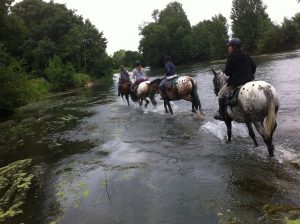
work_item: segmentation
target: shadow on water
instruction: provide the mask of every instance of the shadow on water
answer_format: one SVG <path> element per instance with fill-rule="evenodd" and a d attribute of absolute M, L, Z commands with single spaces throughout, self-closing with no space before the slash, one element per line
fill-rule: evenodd
<path fill-rule="evenodd" d="M 188 74 L 197 80 L 199 96 L 207 118 L 203 121 L 197 120 L 190 111 L 191 103 L 182 101 L 173 102 L 174 116 L 165 114 L 160 100 L 157 108 L 140 108 L 133 103 L 128 107 L 124 101 L 116 96 L 116 84 L 104 83 L 92 88 L 79 90 L 50 97 L 22 108 L 10 119 L 0 124 L 0 165 L 4 166 L 14 161 L 29 158 L 33 159 L 34 182 L 29 192 L 23 215 L 19 216 L 18 223 L 151 223 L 285 223 L 289 220 L 299 219 L 300 194 L 299 189 L 299 124 L 299 90 L 300 80 L 296 73 L 299 69 L 299 51 L 289 53 L 266 56 L 257 59 L 257 79 L 265 79 L 278 89 L 281 99 L 281 106 L 278 116 L 278 128 L 274 136 L 276 151 L 274 159 L 270 159 L 266 148 L 261 138 L 258 139 L 260 146 L 255 149 L 244 125 L 234 123 L 232 144 L 226 143 L 226 129 L 224 124 L 211 118 L 217 109 L 217 101 L 212 89 L 212 77 L 210 67 L 222 68 L 223 64 L 200 64 L 179 68 L 180 75 Z"/>

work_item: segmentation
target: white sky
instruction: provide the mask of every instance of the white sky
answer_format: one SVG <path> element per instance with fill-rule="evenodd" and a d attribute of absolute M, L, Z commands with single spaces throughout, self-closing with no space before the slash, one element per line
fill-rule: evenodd
<path fill-rule="evenodd" d="M 108 54 L 112 55 L 116 51 L 121 49 L 137 51 L 140 38 L 138 28 L 138 26 L 144 22 L 151 22 L 152 18 L 151 15 L 154 9 L 163 10 L 169 2 L 173 0 L 83 0 L 54 0 L 54 2 L 66 4 L 67 8 L 77 10 L 76 14 L 82 15 L 84 19 L 88 19 L 96 26 L 99 31 L 104 33 L 104 37 L 108 40 L 107 50 Z M 183 8 L 187 15 L 192 26 L 205 19 L 211 19 L 211 17 L 220 13 L 227 18 L 227 19 L 230 26 L 230 13 L 232 5 L 232 0 L 176 0 L 183 5 Z M 297 3 L 297 0 L 262 0 L 267 6 L 267 12 L 270 16 L 271 20 L 279 24 L 282 22 L 284 17 L 291 18 L 298 12 L 300 12 L 300 3 Z"/>

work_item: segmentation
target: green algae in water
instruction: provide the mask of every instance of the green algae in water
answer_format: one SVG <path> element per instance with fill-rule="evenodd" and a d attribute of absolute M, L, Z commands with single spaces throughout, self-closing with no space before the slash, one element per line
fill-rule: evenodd
<path fill-rule="evenodd" d="M 300 224 L 300 219 L 295 219 L 297 220 L 286 220 L 286 223 L 289 224 Z"/>
<path fill-rule="evenodd" d="M 265 218 L 270 222 L 277 220 L 281 220 L 280 224 L 281 223 L 288 224 L 300 224 L 300 218 L 299 220 L 300 214 L 300 207 L 292 206 L 288 205 L 276 204 L 268 204 L 263 207 L 263 209 Z"/>
<path fill-rule="evenodd" d="M 0 223 L 6 223 L 10 221 L 10 220 L 23 212 L 23 206 L 25 202 L 27 193 L 30 188 L 33 176 L 33 175 L 28 172 L 29 167 L 30 168 L 32 160 L 30 159 L 26 159 L 24 160 L 20 160 L 10 164 L 4 167 L 0 168 Z"/>

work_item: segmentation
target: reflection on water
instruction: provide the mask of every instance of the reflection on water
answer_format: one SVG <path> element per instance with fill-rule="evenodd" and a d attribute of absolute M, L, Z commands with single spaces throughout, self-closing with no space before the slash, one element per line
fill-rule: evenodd
<path fill-rule="evenodd" d="M 162 103 L 154 110 L 151 104 L 148 108 L 141 108 L 133 103 L 128 107 L 125 101 L 117 97 L 115 83 L 106 83 L 90 88 L 53 96 L 22 108 L 14 116 L 0 124 L 0 165 L 4 166 L 17 160 L 31 158 L 36 182 L 28 196 L 30 203 L 25 205 L 24 214 L 17 219 L 15 223 L 190 223 L 282 223 L 299 218 L 300 196 L 299 187 L 299 170 L 300 162 L 299 149 L 300 89 L 299 63 L 300 51 L 258 57 L 256 79 L 265 80 L 271 83 L 279 92 L 281 104 L 278 116 L 278 128 L 273 136 L 276 150 L 274 159 L 269 159 L 266 146 L 258 135 L 259 147 L 255 147 L 244 124 L 233 123 L 233 139 L 231 143 L 226 143 L 226 128 L 224 124 L 213 119 L 213 115 L 217 109 L 217 100 L 213 92 L 211 67 L 223 69 L 224 64 L 197 64 L 180 70 L 180 75 L 190 74 L 197 80 L 199 96 L 206 116 L 205 121 L 200 121 L 193 116 L 190 103 L 183 101 L 173 102 L 174 116 L 165 114 Z"/>

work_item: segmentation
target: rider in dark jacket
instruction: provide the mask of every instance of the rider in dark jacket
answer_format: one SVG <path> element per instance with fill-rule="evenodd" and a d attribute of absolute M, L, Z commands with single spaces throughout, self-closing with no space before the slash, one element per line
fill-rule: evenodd
<path fill-rule="evenodd" d="M 120 67 L 119 79 L 118 86 L 118 96 L 120 96 L 121 88 L 122 88 L 122 84 L 125 82 L 129 82 L 131 83 L 128 71 L 127 72 L 122 64 Z"/>
<path fill-rule="evenodd" d="M 162 98 L 160 99 L 164 99 L 166 98 L 165 87 L 166 78 L 170 76 L 176 75 L 175 74 L 175 67 L 171 59 L 171 57 L 166 55 L 164 58 L 165 66 L 164 64 L 165 75 L 164 79 L 161 81 L 159 86 L 161 93 Z"/>
<path fill-rule="evenodd" d="M 256 70 L 256 66 L 255 64 L 248 54 L 245 53 L 240 50 L 236 50 L 231 54 L 228 57 L 225 69 L 225 74 L 230 77 L 227 81 L 227 85 L 235 87 L 241 85 L 242 85 L 253 80 L 254 80 L 254 75 Z"/>
<path fill-rule="evenodd" d="M 222 88 L 218 93 L 219 103 L 219 112 L 215 115 L 215 119 L 221 120 L 225 120 L 225 115 L 226 103 L 224 97 L 225 93 L 230 90 L 240 85 L 243 85 L 248 82 L 254 80 L 254 75 L 256 70 L 256 66 L 254 62 L 250 56 L 241 50 L 241 42 L 239 38 L 233 38 L 227 43 L 229 55 L 227 59 L 225 70 L 225 74 L 229 77 L 226 84 Z"/>

